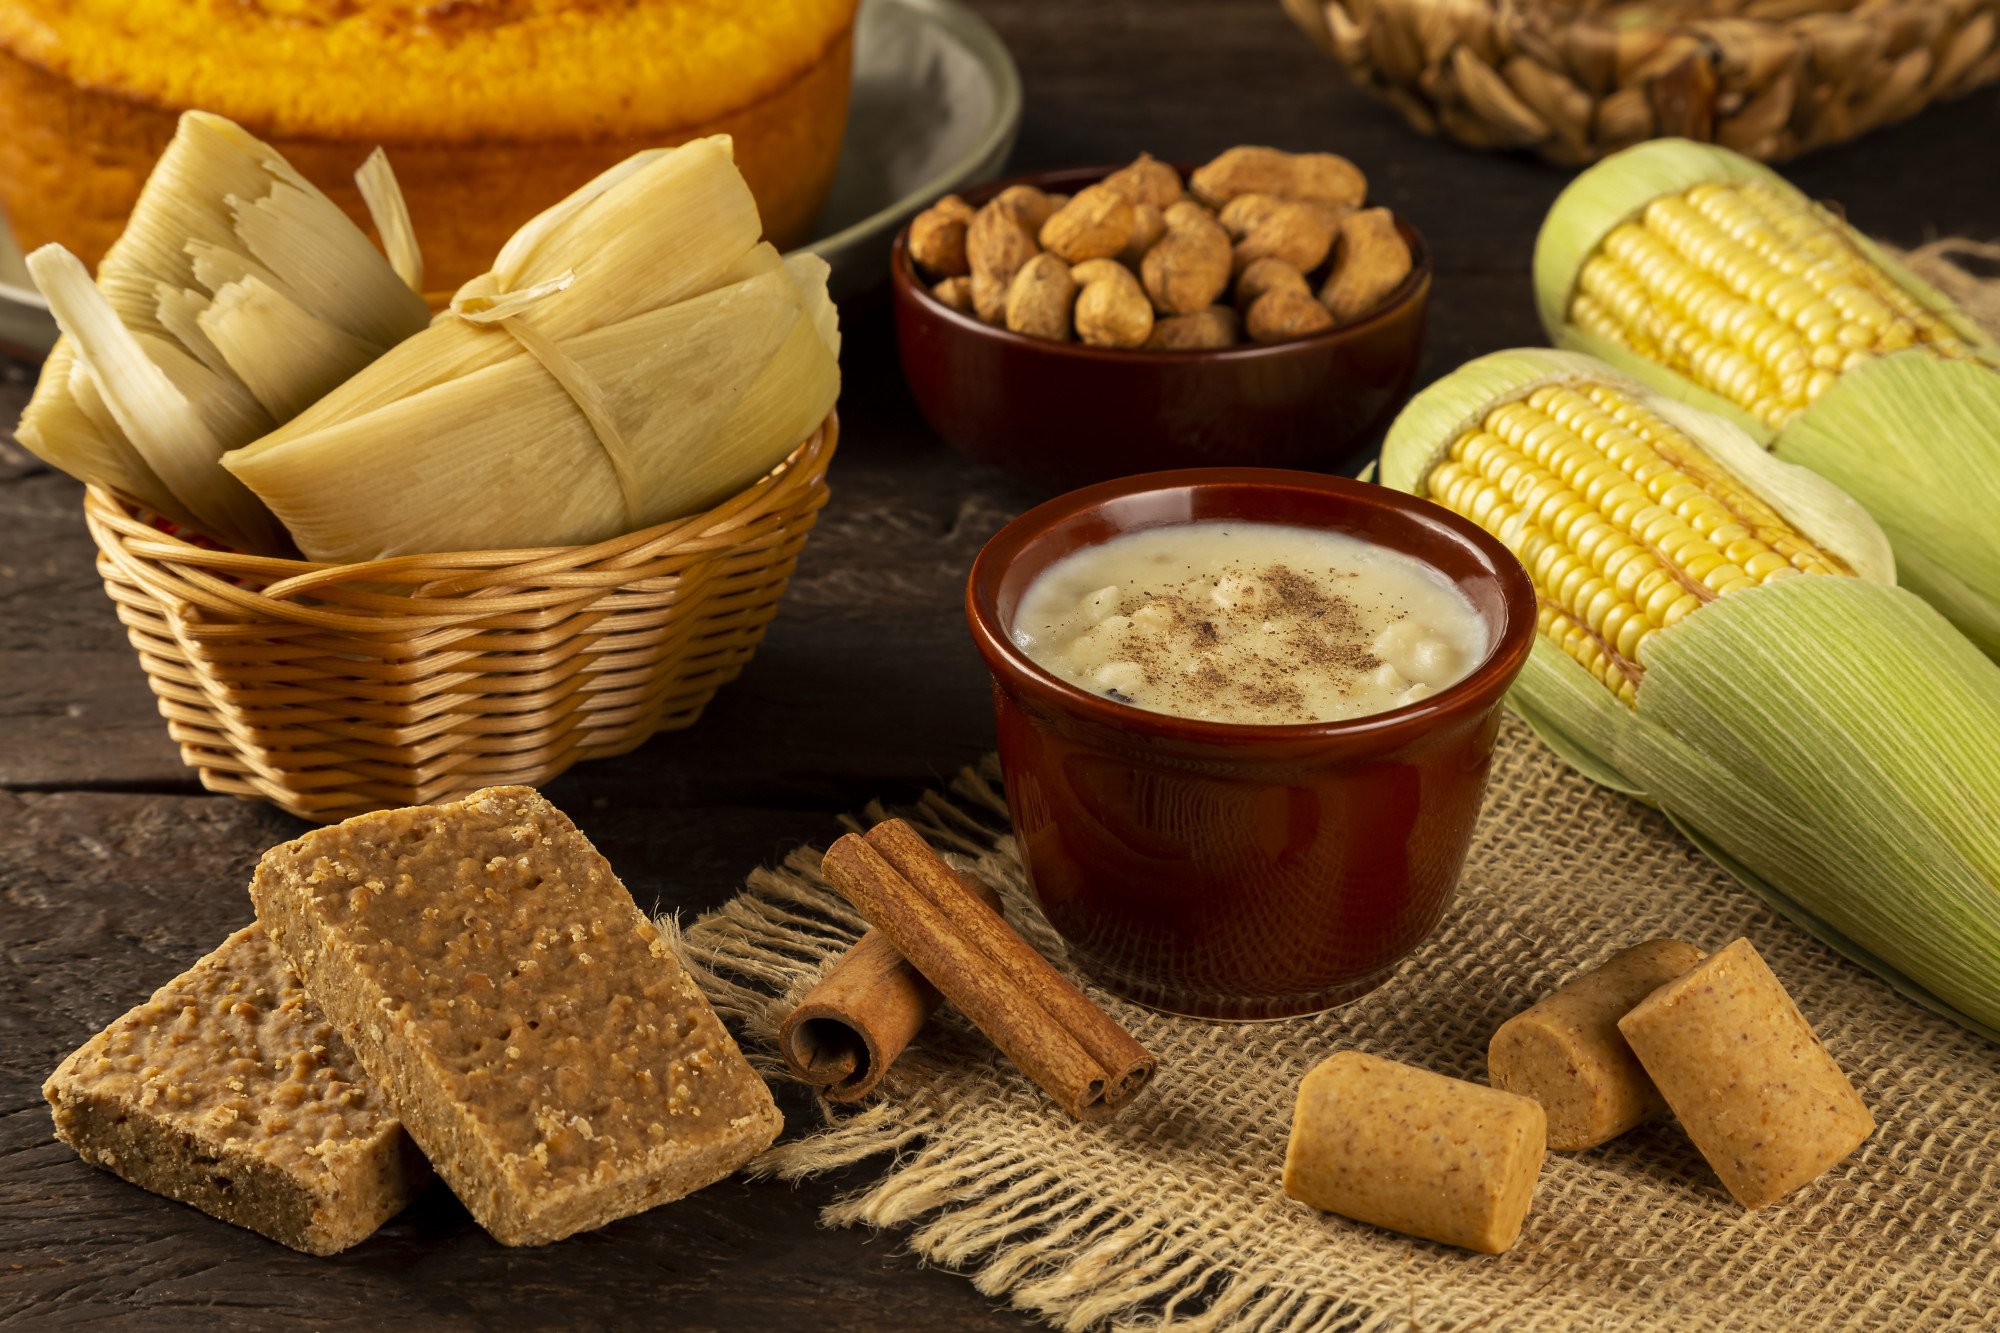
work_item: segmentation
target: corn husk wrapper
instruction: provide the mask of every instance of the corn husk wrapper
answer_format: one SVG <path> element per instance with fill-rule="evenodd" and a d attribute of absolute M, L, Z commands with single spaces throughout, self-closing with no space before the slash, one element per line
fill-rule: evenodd
<path fill-rule="evenodd" d="M 16 434 L 29 450 L 79 479 L 118 490 L 163 515 L 248 551 L 282 550 L 286 539 L 267 509 L 218 464 L 221 453 L 259 437 L 428 321 L 428 310 L 413 288 L 421 273 L 400 195 L 379 154 L 364 171 L 378 222 L 399 248 L 394 267 L 344 214 L 272 149 L 221 117 L 189 111 L 147 182 L 124 233 L 106 254 L 95 283 L 75 257 L 56 245 L 38 249 L 28 266 L 64 333 L 48 362 Z"/>
<path fill-rule="evenodd" d="M 1904 584 L 1932 603 L 1989 655 L 2000 657 L 2000 543 L 1993 536 L 2000 511 L 2000 374 L 1988 360 L 2000 356 L 2000 345 L 1946 297 L 1829 210 L 1813 205 L 1819 215 L 1976 351 L 1975 359 L 1946 359 L 1916 347 L 1872 359 L 1847 372 L 1806 410 L 1777 432 L 1735 403 L 1615 342 L 1576 328 L 1566 317 L 1579 270 L 1614 228 L 1637 217 L 1652 200 L 1707 182 L 1762 182 L 1808 200 L 1768 167 L 1717 146 L 1662 139 L 1625 150 L 1584 171 L 1560 196 L 1542 227 L 1533 261 L 1537 300 L 1544 326 L 1558 346 L 1587 353 L 1661 392 L 1732 421 L 1780 456 L 1828 477 L 1868 507 L 1894 543 Z"/>
<path fill-rule="evenodd" d="M 492 270 L 459 290 L 451 311 L 265 438 L 229 454 L 224 464 L 277 513 L 310 559 L 348 563 L 421 552 L 585 544 L 711 506 L 771 470 L 823 421 L 838 394 L 838 332 L 823 261 L 804 255 L 782 262 L 760 235 L 755 203 L 733 163 L 729 139 L 719 136 L 630 158 L 530 222 L 505 245 Z"/>
<path fill-rule="evenodd" d="M 1739 881 L 1824 941 L 1911 997 L 1988 1036 L 2000 1040 L 2000 769 L 2000 670 L 1926 602 L 1894 584 L 1885 539 L 1865 512 L 1819 475 L 1770 457 L 1733 424 L 1632 386 L 1648 407 L 1672 421 L 1808 537 L 1843 559 L 1858 576 L 1807 576 L 1748 589 L 1714 601 L 1650 637 L 1635 707 L 1627 707 L 1567 654 L 1541 637 L 1508 699 L 1549 745 L 1586 776 L 1653 804 Z M 1381 460 L 1383 482 L 1416 494 L 1453 440 L 1494 406 L 1552 382 L 1624 382 L 1606 365 L 1561 352 L 1519 352 L 1483 358 L 1419 394 L 1391 428 Z"/>

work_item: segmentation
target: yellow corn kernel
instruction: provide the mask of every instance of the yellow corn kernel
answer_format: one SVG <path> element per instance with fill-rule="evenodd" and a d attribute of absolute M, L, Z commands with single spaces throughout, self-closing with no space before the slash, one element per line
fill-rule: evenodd
<path fill-rule="evenodd" d="M 1808 573 L 1847 573 L 1844 563 L 1813 544 L 1675 427 L 1620 390 L 1599 384 L 1545 386 L 1493 409 L 1458 438 L 1426 480 L 1430 497 L 1494 534 L 1521 560 L 1538 590 L 1540 630 L 1629 705 L 1643 680 L 1646 638 L 1720 597 L 1773 580 Z"/>
<path fill-rule="evenodd" d="M 1577 327 L 1655 360 L 1743 408 L 1774 429 L 1782 427 L 1835 383 L 1839 374 L 1875 356 L 1918 345 L 1950 357 L 1970 354 L 1953 330 L 1867 256 L 1833 217 L 1797 194 L 1763 182 L 1713 183 L 1651 201 L 1637 219 L 1613 229 L 1579 272 L 1568 316 Z"/>

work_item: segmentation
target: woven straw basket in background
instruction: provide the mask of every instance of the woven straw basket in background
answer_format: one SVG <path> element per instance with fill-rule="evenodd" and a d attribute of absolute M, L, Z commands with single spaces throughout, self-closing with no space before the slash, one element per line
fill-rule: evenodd
<path fill-rule="evenodd" d="M 494 783 L 544 783 L 577 761 L 630 751 L 657 731 L 690 726 L 719 687 L 739 673 L 760 641 L 827 493 L 825 475 L 837 442 L 837 419 L 832 416 L 777 469 L 712 510 L 585 547 L 410 556 L 344 567 L 207 549 L 159 531 L 137 507 L 99 488 L 86 492 L 86 518 L 100 552 L 98 567 L 182 754 L 209 790 L 263 799 L 307 820 L 330 822 L 375 809 L 436 802 Z"/>
<path fill-rule="evenodd" d="M 1487 148 L 1530 148 L 1561 164 L 1581 164 L 1645 139 L 1669 135 L 1711 141 L 1771 162 L 1858 135 L 2000 76 L 2000 0 L 1283 0 L 1292 18 L 1363 86 L 1392 104 L 1419 130 Z"/>

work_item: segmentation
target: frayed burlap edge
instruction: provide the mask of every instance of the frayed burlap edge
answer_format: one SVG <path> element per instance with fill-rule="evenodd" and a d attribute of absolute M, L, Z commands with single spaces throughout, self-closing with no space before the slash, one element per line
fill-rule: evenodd
<path fill-rule="evenodd" d="M 915 1254 L 963 1273 L 983 1292 L 1067 1330 L 1102 1326 L 1224 1333 L 1374 1333 L 1394 1327 L 1482 1330 L 1868 1327 L 1911 1331 L 1980 1325 L 2000 1303 L 1991 1250 L 2000 1233 L 2000 1051 L 1918 1008 L 1762 907 L 1645 809 L 1583 781 L 1509 717 L 1460 896 L 1438 932 L 1381 991 L 1335 1013 L 1271 1024 L 1207 1024 L 1155 1014 L 1091 992 L 1161 1058 L 1156 1086 L 1108 1125 L 1071 1122 L 953 1011 L 942 1012 L 889 1072 L 881 1099 L 852 1112 L 823 1107 L 824 1124 L 769 1151 L 752 1169 L 788 1180 L 855 1165 L 877 1174 L 827 1207 L 827 1223 L 903 1229 Z M 1292 1094 L 1306 1069 L 1332 1051 L 1351 1046 L 1483 1082 L 1485 1040 L 1498 1024 L 1567 977 L 1637 939 L 1673 934 L 1709 949 L 1747 933 L 1783 979 L 1882 1122 L 1880 1132 L 1852 1158 L 1786 1204 L 1751 1215 L 1734 1206 L 1676 1126 L 1648 1126 L 1587 1154 L 1550 1154 L 1522 1242 L 1505 1256 L 1475 1256 L 1314 1213 L 1283 1197 L 1278 1182 Z M 682 952 L 762 1073 L 785 1077 L 774 1052 L 778 1021 L 865 926 L 821 880 L 812 850 L 751 876 L 743 895 L 686 928 Z M 1006 822 L 996 764 L 990 759 L 903 813 L 962 868 L 995 886 L 1016 926 L 1060 965 L 1063 947 L 1034 907 Z"/>
<path fill-rule="evenodd" d="M 893 1155 L 880 1181 L 836 1200 L 822 1215 L 829 1226 L 914 1227 L 908 1240 L 915 1253 L 964 1273 L 980 1291 L 1068 1329 L 1141 1324 L 1195 1333 L 1370 1333 L 1408 1323 L 1408 1310 L 1366 1311 L 1344 1297 L 1262 1282 L 1207 1254 L 1190 1219 L 1110 1205 L 1083 1183 L 1016 1150 L 985 1151 L 964 1137 L 947 1135 L 934 1087 L 911 1087 L 909 1064 L 932 1070 L 950 1054 L 935 1049 L 936 1024 L 884 1083 L 889 1095 L 851 1112 L 820 1102 L 826 1123 L 818 1133 L 776 1146 L 752 1164 L 752 1174 L 795 1180 Z M 685 930 L 661 921 L 716 1008 L 746 1037 L 751 1063 L 769 1077 L 791 1078 L 776 1051 L 778 1025 L 831 962 L 868 928 L 819 875 L 817 849 L 799 848 L 779 868 L 753 871 L 743 894 Z M 999 887 L 1010 918 L 1048 955 L 1061 957 L 1061 943 L 1033 906 L 1014 855 L 996 755 L 960 772 L 947 795 L 929 791 L 913 807 L 891 808 L 877 801 L 843 824 L 856 831 L 894 814 L 908 819 L 959 867 Z M 1060 1116 L 1042 1105 L 1033 1113 Z"/>

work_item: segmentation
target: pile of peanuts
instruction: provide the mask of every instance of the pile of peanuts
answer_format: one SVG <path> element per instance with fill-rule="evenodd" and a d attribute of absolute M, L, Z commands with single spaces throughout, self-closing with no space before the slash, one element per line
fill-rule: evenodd
<path fill-rule="evenodd" d="M 1297 338 L 1355 320 L 1376 308 L 1411 273 L 1412 256 L 1388 209 L 1364 207 L 1367 180 L 1354 164 L 1337 155 L 1243 146 L 1228 150 L 1182 179 L 1174 167 L 1145 155 L 1071 197 L 1013 186 L 976 211 L 957 195 L 947 196 L 912 220 L 907 248 L 938 300 L 956 310 L 1027 336 L 1113 348 L 1208 349 Z"/>

